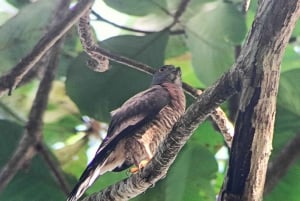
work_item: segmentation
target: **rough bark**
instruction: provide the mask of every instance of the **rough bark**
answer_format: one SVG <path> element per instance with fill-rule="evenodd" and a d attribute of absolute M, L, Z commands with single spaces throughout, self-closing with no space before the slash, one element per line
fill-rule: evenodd
<path fill-rule="evenodd" d="M 276 98 L 278 90 L 280 67 L 282 56 L 292 31 L 299 16 L 300 12 L 300 1 L 296 0 L 284 1 L 286 0 L 279 0 L 275 1 L 261 1 L 252 28 L 242 49 L 240 58 L 238 58 L 237 65 L 245 76 L 242 82 L 242 90 L 232 149 L 230 155 L 229 167 L 227 176 L 219 200 L 226 201 L 260 201 L 262 198 L 265 180 L 268 161 L 271 153 L 274 123 L 276 107 Z"/>

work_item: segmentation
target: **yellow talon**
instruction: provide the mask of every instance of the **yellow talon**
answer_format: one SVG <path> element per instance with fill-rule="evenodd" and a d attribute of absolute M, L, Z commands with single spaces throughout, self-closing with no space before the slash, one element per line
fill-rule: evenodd
<path fill-rule="evenodd" d="M 143 160 L 139 163 L 138 167 L 134 167 L 130 168 L 129 172 L 132 174 L 136 174 L 138 171 L 142 169 L 148 164 L 149 160 Z"/>
<path fill-rule="evenodd" d="M 148 164 L 149 160 L 142 160 L 139 164 L 139 169 L 142 169 L 143 168 Z"/>

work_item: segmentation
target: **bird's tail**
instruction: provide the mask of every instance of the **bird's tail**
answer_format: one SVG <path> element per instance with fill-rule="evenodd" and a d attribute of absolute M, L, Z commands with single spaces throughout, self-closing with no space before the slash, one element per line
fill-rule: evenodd
<path fill-rule="evenodd" d="M 95 168 L 95 169 L 91 167 L 88 167 L 84 172 L 76 185 L 72 191 L 69 195 L 67 201 L 77 201 L 83 194 L 87 189 L 88 187 L 92 185 L 97 178 L 101 175 L 100 168 L 99 166 Z"/>

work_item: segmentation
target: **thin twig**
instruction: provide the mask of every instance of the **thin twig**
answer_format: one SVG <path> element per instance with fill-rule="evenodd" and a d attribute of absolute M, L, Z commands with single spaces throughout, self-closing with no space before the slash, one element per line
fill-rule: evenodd
<path fill-rule="evenodd" d="M 41 58 L 69 29 L 73 26 L 84 13 L 86 13 L 91 6 L 95 0 L 80 0 L 73 9 L 69 11 L 68 15 L 58 24 L 47 32 L 40 40 L 30 53 L 26 56 L 8 73 L 0 78 L 0 96 L 8 90 L 10 95 L 13 89 L 17 86 L 24 76 Z"/>
<path fill-rule="evenodd" d="M 184 13 L 184 12 L 186 9 L 190 1 L 191 0 L 181 0 L 181 1 L 174 15 L 174 21 L 176 21 L 176 23 L 179 19 Z"/>
<path fill-rule="evenodd" d="M 234 134 L 234 128 L 233 124 L 229 121 L 224 111 L 220 108 L 216 108 L 211 114 L 212 118 L 216 123 L 220 131 L 223 136 L 225 141 L 229 148 L 231 147 L 233 132 Z M 97 47 L 96 51 L 100 52 L 102 55 L 106 56 L 111 60 L 121 64 L 123 64 L 135 69 L 146 73 L 152 75 L 155 71 L 154 69 L 149 66 L 129 58 L 112 53 L 109 51 L 100 47 Z M 190 95 L 194 98 L 198 97 L 201 92 L 202 94 L 202 91 L 194 88 L 186 83 L 183 83 L 183 89 Z"/>
<path fill-rule="evenodd" d="M 60 186 L 63 192 L 67 195 L 69 194 L 71 189 L 68 182 L 67 181 L 62 170 L 61 170 L 59 165 L 57 161 L 56 162 L 51 154 L 51 152 L 44 143 L 40 142 L 37 149 L 49 167 L 50 171 L 52 172 L 54 176 L 57 180 L 57 182 Z"/>
<path fill-rule="evenodd" d="M 124 30 L 138 33 L 148 34 L 157 33 L 154 31 L 146 31 L 132 28 L 120 25 L 110 21 L 104 18 L 99 14 L 93 10 L 92 11 L 91 13 L 96 17 L 96 20 L 102 21 L 113 26 Z"/>
<path fill-rule="evenodd" d="M 27 120 L 22 117 L 15 111 L 11 109 L 11 108 L 1 101 L 0 102 L 0 108 L 7 114 L 12 117 L 13 120 L 20 123 L 21 124 L 27 123 L 26 122 Z"/>
<path fill-rule="evenodd" d="M 289 169 L 300 157 L 300 148 L 299 150 L 300 144 L 300 133 L 299 133 L 293 138 L 283 147 L 274 160 L 272 160 L 268 167 L 268 168 L 265 187 L 264 192 L 265 195 L 272 191 L 273 189 L 284 175 L 286 174 Z"/>
<path fill-rule="evenodd" d="M 36 154 L 36 146 L 41 143 L 43 122 L 43 115 L 46 109 L 48 101 L 48 97 L 51 89 L 52 82 L 55 77 L 55 71 L 57 67 L 61 42 L 59 40 L 49 53 L 45 50 L 40 50 L 47 52 L 49 58 L 47 67 L 46 68 L 42 79 L 40 83 L 32 106 L 29 114 L 28 121 L 21 139 L 11 159 L 3 167 L 0 172 L 0 191 L 2 191 L 9 182 L 14 176 L 23 166 L 27 162 Z M 60 22 L 58 18 L 63 15 L 63 10 L 68 9 L 70 1 L 61 1 L 61 3 L 57 6 L 62 10 L 58 10 L 54 15 L 53 20 L 51 24 L 49 29 L 54 30 L 50 27 L 55 27 L 56 23 Z M 23 70 L 23 75 L 21 77 L 25 75 L 25 73 L 29 71 L 30 65 L 26 66 L 19 65 L 19 67 L 12 70 L 12 72 L 17 71 L 22 72 Z M 42 47 L 50 47 L 50 45 L 45 43 Z M 39 48 L 35 48 L 31 53 L 35 52 Z M 38 62 L 37 58 L 31 60 Z M 49 39 L 47 43 L 51 43 Z M 20 78 L 15 77 L 15 80 Z M 31 56 L 35 58 L 35 55 Z"/>
<path fill-rule="evenodd" d="M 86 36 L 90 37 L 90 34 L 82 32 L 81 35 L 81 39 L 82 43 L 86 46 L 91 46 L 86 48 L 93 49 L 93 55 L 96 51 L 97 52 L 99 53 L 95 55 L 101 55 L 101 57 L 109 58 L 109 59 L 118 63 L 126 65 L 140 71 L 142 71 L 148 74 L 152 75 L 155 71 L 154 69 L 149 66 L 142 63 L 126 57 L 117 55 L 118 54 L 114 54 L 107 50 L 95 45 L 92 45 L 91 38 L 85 38 Z M 229 148 L 230 146 L 231 148 L 232 139 L 234 128 L 232 123 L 230 122 L 221 108 L 217 108 L 211 115 L 212 115 L 212 119 L 216 122 L 220 131 L 224 137 L 224 139 Z M 196 89 L 189 85 L 185 83 L 183 83 L 183 89 L 189 94 L 193 97 L 196 98 L 201 92 L 201 90 Z M 89 23 L 88 18 L 86 18 L 84 23 L 88 24 Z M 182 6 L 179 6 L 180 9 L 183 9 Z M 187 5 L 187 2 L 183 1 L 186 3 L 183 5 Z M 86 31 L 85 28 L 82 30 Z M 180 16 L 178 13 L 178 17 Z M 86 43 L 86 41 L 88 42 L 90 43 Z M 80 23 L 79 26 L 81 26 Z"/>
<path fill-rule="evenodd" d="M 90 19 L 89 17 L 91 8 L 80 18 L 78 25 L 78 31 L 81 43 L 84 50 L 91 58 L 91 60 L 89 60 L 88 65 L 91 69 L 97 72 L 104 72 L 108 70 L 109 66 L 109 62 L 108 58 L 104 56 L 100 53 L 94 50 L 98 47 L 98 46 L 94 39 L 93 40 L 90 24 Z"/>
<path fill-rule="evenodd" d="M 42 80 L 41 81 L 32 107 L 30 111 L 28 121 L 21 139 L 13 155 L 9 161 L 3 167 L 0 172 L 0 190 L 1 192 L 14 176 L 23 166 L 27 162 L 37 153 L 35 148 L 37 144 L 41 142 L 42 125 L 43 125 L 42 121 L 43 115 L 47 105 L 48 101 L 48 96 L 51 89 L 51 84 L 54 79 L 55 75 L 55 67 L 57 66 L 48 65 Z"/>
<path fill-rule="evenodd" d="M 120 25 L 110 21 L 104 18 L 98 13 L 93 10 L 92 11 L 91 13 L 96 17 L 96 20 L 102 21 L 115 27 L 128 31 L 139 33 L 146 34 L 150 34 L 157 33 L 157 31 L 149 31 L 136 29 L 125 26 Z M 183 30 L 169 30 L 169 34 L 172 35 L 178 35 L 183 34 L 186 32 Z"/>

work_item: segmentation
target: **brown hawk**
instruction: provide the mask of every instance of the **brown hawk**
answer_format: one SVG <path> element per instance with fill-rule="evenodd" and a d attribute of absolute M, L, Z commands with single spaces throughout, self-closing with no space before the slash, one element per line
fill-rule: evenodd
<path fill-rule="evenodd" d="M 69 196 L 68 201 L 75 201 L 79 199 L 89 186 L 91 186 L 98 177 L 108 171 L 121 171 L 135 164 L 138 169 L 144 167 L 148 161 L 152 159 L 159 145 L 166 137 L 171 130 L 175 123 L 185 111 L 185 97 L 182 88 L 181 75 L 181 71 L 179 67 L 176 68 L 171 65 L 166 65 L 161 67 L 155 72 L 150 88 L 137 94 L 128 100 L 119 108 L 112 112 L 112 118 L 108 130 L 107 136 L 103 141 L 96 153 L 94 158 L 83 173 L 78 182 L 72 191 Z"/>

